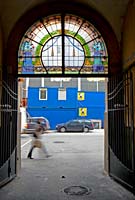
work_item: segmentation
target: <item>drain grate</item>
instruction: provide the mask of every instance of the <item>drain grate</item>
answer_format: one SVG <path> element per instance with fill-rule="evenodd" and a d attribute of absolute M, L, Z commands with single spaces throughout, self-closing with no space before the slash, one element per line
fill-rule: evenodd
<path fill-rule="evenodd" d="M 64 141 L 55 141 L 52 143 L 64 143 Z"/>
<path fill-rule="evenodd" d="M 88 188 L 83 186 L 71 186 L 69 187 L 64 189 L 64 192 L 69 195 L 81 195 L 79 196 L 83 195 L 87 195 L 91 193 L 91 189 Z"/>

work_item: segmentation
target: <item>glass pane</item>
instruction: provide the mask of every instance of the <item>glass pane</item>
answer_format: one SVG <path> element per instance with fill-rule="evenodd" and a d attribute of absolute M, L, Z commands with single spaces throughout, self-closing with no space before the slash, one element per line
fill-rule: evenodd
<path fill-rule="evenodd" d="M 88 21 L 81 19 L 76 16 L 73 16 L 69 15 L 65 17 L 65 33 L 68 35 L 70 35 L 76 39 L 80 44 L 83 50 L 84 57 L 83 61 L 80 57 L 72 59 L 74 60 L 76 64 L 75 65 L 73 61 L 73 66 L 71 69 L 71 71 L 67 70 L 70 74 L 71 73 L 79 71 L 78 73 L 83 74 L 105 73 L 103 74 L 108 73 L 108 57 L 104 41 L 100 34 L 93 25 L 88 22 Z M 79 65 L 80 62 L 81 68 Z M 77 63 L 78 60 L 78 65 Z M 76 66 L 76 71 L 75 69 Z"/>
<path fill-rule="evenodd" d="M 85 60 L 84 67 L 82 69 L 81 73 L 83 73 L 89 70 L 90 71 L 92 72 L 90 73 L 108 73 L 108 58 L 106 48 L 102 39 L 100 38 L 97 39 L 92 41 L 87 44 L 84 45 L 85 51 Z"/>
<path fill-rule="evenodd" d="M 32 25 L 26 33 L 21 42 L 18 53 L 18 73 L 21 74 L 47 74 L 48 70 L 53 71 L 52 64 L 54 60 L 55 64 L 55 65 L 60 66 L 55 63 L 56 59 L 57 58 L 49 59 L 49 55 L 45 56 L 46 55 L 42 52 L 45 51 L 45 44 L 53 37 L 60 34 L 61 32 L 61 17 L 59 16 L 51 16 L 51 17 L 41 20 Z M 61 70 L 62 69 L 58 70 L 61 71 Z M 60 60 L 62 59 L 57 59 Z M 47 68 L 50 67 L 49 69 Z"/>
<path fill-rule="evenodd" d="M 66 100 L 66 89 L 63 89 L 59 88 L 58 91 L 58 100 Z"/>
<path fill-rule="evenodd" d="M 42 100 L 47 100 L 47 89 L 39 89 L 39 94 L 40 92 L 39 97 L 39 99 Z"/>
<path fill-rule="evenodd" d="M 56 37 L 53 37 L 55 38 L 49 40 L 44 46 L 42 50 L 41 56 L 42 58 L 42 63 L 44 67 L 45 65 L 45 67 L 49 73 L 54 73 L 52 72 L 58 73 L 62 73 L 62 66 L 61 68 L 62 64 L 62 37 L 60 36 Z"/>
<path fill-rule="evenodd" d="M 71 37 L 67 36 L 63 39 L 65 39 L 65 67 L 65 73 L 78 73 L 79 68 L 80 69 L 84 62 L 84 51 L 80 43 L 75 39 Z"/>

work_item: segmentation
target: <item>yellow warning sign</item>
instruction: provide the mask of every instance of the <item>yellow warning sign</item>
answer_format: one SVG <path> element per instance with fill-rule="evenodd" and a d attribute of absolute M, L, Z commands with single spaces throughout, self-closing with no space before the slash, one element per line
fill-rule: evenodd
<path fill-rule="evenodd" d="M 79 108 L 79 116 L 87 116 L 87 108 Z"/>
<path fill-rule="evenodd" d="M 84 100 L 85 98 L 85 93 L 83 92 L 78 92 L 78 100 Z"/>

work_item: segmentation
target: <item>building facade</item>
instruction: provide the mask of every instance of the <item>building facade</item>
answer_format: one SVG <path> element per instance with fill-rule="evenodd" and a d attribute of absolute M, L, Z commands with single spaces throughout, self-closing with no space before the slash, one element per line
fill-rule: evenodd
<path fill-rule="evenodd" d="M 109 175 L 122 183 L 134 192 L 135 186 L 134 182 L 135 176 L 135 144 L 134 140 L 135 114 L 135 106 L 134 102 L 135 94 L 135 69 L 135 45 L 134 41 L 135 29 L 135 0 L 115 1 L 70 0 L 56 1 L 57 0 L 13 1 L 6 0 L 0 2 L 0 75 L 1 79 L 0 92 L 0 98 L 1 102 L 0 113 L 0 181 L 1 185 L 10 180 L 16 176 L 20 160 L 19 153 L 20 150 L 18 128 L 20 100 L 19 91 L 22 77 L 41 77 L 45 78 L 66 77 L 101 77 L 108 78 L 107 89 L 107 102 L 105 112 L 105 169 Z"/>

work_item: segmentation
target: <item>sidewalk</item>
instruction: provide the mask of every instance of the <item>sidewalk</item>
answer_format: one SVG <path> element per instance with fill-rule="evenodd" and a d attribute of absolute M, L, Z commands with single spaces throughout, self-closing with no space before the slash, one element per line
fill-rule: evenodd
<path fill-rule="evenodd" d="M 59 134 L 48 134 L 44 136 L 49 153 L 53 156 L 49 158 L 44 158 L 44 154 L 40 150 L 34 152 L 33 156 L 35 159 L 31 160 L 26 158 L 27 153 L 30 146 L 28 144 L 22 152 L 22 169 L 20 175 L 0 190 L 0 200 L 76 200 L 74 199 L 81 200 L 135 200 L 135 196 L 120 185 L 104 174 L 103 167 L 103 135 L 91 135 L 89 134 L 86 138 L 82 135 L 69 135 L 65 134 L 60 136 Z"/>

